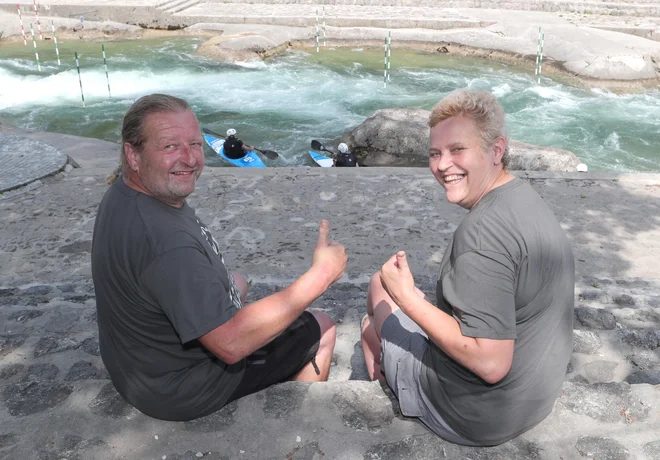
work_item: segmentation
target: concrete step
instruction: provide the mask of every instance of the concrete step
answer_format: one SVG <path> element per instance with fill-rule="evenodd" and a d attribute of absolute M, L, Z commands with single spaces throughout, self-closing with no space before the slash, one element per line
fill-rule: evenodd
<path fill-rule="evenodd" d="M 181 12 L 195 6 L 200 3 L 200 0 L 184 0 L 180 1 L 166 9 L 162 10 L 166 13 L 173 14 Z"/>
<path fill-rule="evenodd" d="M 416 29 L 445 30 L 465 28 L 478 28 L 491 26 L 493 22 L 474 20 L 465 20 L 441 18 L 426 18 L 408 19 L 399 21 L 383 18 L 336 17 L 332 18 L 326 16 L 325 22 L 328 27 L 364 27 L 390 29 Z M 242 15 L 234 14 L 224 14 L 212 11 L 206 11 L 202 12 L 191 9 L 173 16 L 175 18 L 184 17 L 191 23 L 195 22 L 202 23 L 243 24 L 258 24 L 297 27 L 313 27 L 315 23 L 315 16 L 313 11 L 305 14 L 286 16 L 263 16 L 246 14 Z"/>
<path fill-rule="evenodd" d="M 158 1 L 160 2 L 156 4 L 155 7 L 159 9 L 165 9 L 170 7 L 174 4 L 175 4 L 180 0 L 166 0 L 164 1 Z"/>
<path fill-rule="evenodd" d="M 189 0 L 171 0 L 157 5 L 157 8 L 166 12 L 170 12 L 171 13 L 178 7 L 183 4 L 187 2 Z"/>
<path fill-rule="evenodd" d="M 550 11 L 555 9 L 554 5 L 576 5 L 582 3 L 587 3 L 597 6 L 607 6 L 625 9 L 639 5 L 659 5 L 658 0 L 642 0 L 628 1 L 606 0 L 601 1 L 595 0 L 580 0 L 576 1 L 562 0 L 532 0 L 528 1 L 516 0 L 507 1 L 491 0 L 366 0 L 239 0 L 212 0 L 212 2 L 223 3 L 254 4 L 258 3 L 271 4 L 287 4 L 298 3 L 302 4 L 380 6 L 428 7 L 441 8 L 485 8 L 508 9 L 538 9 Z"/>
<path fill-rule="evenodd" d="M 39 188 L 0 202 L 2 262 L 0 266 L 0 401 L 0 456 L 13 459 L 270 459 L 488 459 L 657 459 L 660 452 L 660 388 L 656 382 L 660 371 L 660 291 L 657 258 L 660 242 L 656 203 L 660 201 L 660 175 L 623 175 L 523 173 L 554 211 L 572 241 L 576 259 L 576 309 L 574 351 L 563 388 L 552 414 L 534 429 L 501 446 L 487 449 L 455 446 L 440 439 L 412 419 L 402 417 L 397 404 L 377 382 L 367 382 L 359 337 L 359 321 L 364 312 L 368 276 L 403 243 L 415 265 L 415 281 L 432 300 L 438 274 L 437 254 L 442 253 L 450 235 L 442 232 L 459 224 L 464 215 L 446 201 L 427 170 L 417 168 L 350 168 L 327 175 L 304 168 L 268 168 L 239 174 L 231 168 L 207 168 L 190 203 L 218 235 L 227 223 L 257 237 L 259 250 L 228 250 L 229 263 L 249 275 L 252 282 L 248 299 L 252 301 L 281 290 L 308 267 L 310 257 L 296 257 L 315 244 L 316 232 L 306 226 L 327 215 L 333 216 L 333 237 L 344 243 L 351 258 L 346 281 L 334 284 L 314 305 L 337 321 L 337 342 L 330 382 L 309 384 L 288 382 L 241 399 L 208 416 L 188 423 L 153 420 L 127 405 L 114 389 L 99 354 L 98 327 L 89 256 L 95 211 L 107 187 L 103 180 L 118 160 L 107 142 L 49 133 L 29 133 L 30 139 L 41 139 L 71 155 L 84 168 L 67 176 L 50 178 Z M 293 179 L 300 199 L 269 199 L 290 196 Z M 357 197 L 353 210 L 345 211 L 346 200 Z M 279 258 L 284 264 L 265 263 Z M 339 196 L 326 199 L 331 190 Z M 403 204 L 402 196 L 415 199 Z"/>
<path fill-rule="evenodd" d="M 495 22 L 456 14 L 448 14 L 440 9 L 423 8 L 375 7 L 364 8 L 353 6 L 345 6 L 340 10 L 330 11 L 326 7 L 325 24 L 330 27 L 371 27 L 392 29 L 399 28 L 417 28 L 439 30 L 463 28 L 487 27 Z M 300 27 L 309 27 L 315 23 L 317 9 L 320 16 L 321 12 L 315 5 L 295 4 L 282 5 L 246 4 L 242 5 L 214 3 L 200 3 L 175 16 L 179 18 L 184 18 L 189 22 L 198 22 L 241 24 L 245 23 Z"/>
<path fill-rule="evenodd" d="M 444 8 L 466 8 L 499 9 L 554 12 L 577 12 L 587 14 L 604 14 L 616 16 L 624 15 L 660 17 L 660 3 L 656 0 L 643 0 L 632 2 L 604 1 L 538 0 L 523 1 L 519 0 L 508 1 L 454 0 L 439 1 L 433 0 L 207 0 L 208 3 L 241 4 L 287 5 L 287 4 L 339 6 L 378 6 L 419 7 L 439 9 Z"/>

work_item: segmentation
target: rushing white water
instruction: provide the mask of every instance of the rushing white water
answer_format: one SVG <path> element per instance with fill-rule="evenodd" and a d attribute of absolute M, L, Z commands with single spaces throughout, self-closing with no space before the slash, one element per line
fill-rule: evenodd
<path fill-rule="evenodd" d="M 137 40 L 105 43 L 112 99 L 108 97 L 108 90 L 99 41 L 60 43 L 61 67 L 57 64 L 51 42 L 39 42 L 42 71 L 37 71 L 32 48 L 18 44 L 0 46 L 0 122 L 23 127 L 99 138 L 118 142 L 122 115 L 138 96 L 155 92 L 173 94 L 184 98 L 191 103 L 203 126 L 222 132 L 231 127 L 237 129 L 240 137 L 250 144 L 280 152 L 281 158 L 269 166 L 312 164 L 305 153 L 312 138 L 329 145 L 379 108 L 410 107 L 430 109 L 435 102 L 453 89 L 465 87 L 493 91 L 505 108 L 512 138 L 522 141 L 574 151 L 592 170 L 660 171 L 660 92 L 656 90 L 637 94 L 616 94 L 608 91 L 579 89 L 545 78 L 537 85 L 534 76 L 527 71 L 486 61 L 462 60 L 443 55 L 392 50 L 392 80 L 383 88 L 382 51 L 357 48 L 350 50 L 322 49 L 322 53 L 294 52 L 278 58 L 241 65 L 222 64 L 194 54 L 199 38 L 180 38 L 165 40 Z M 78 52 L 86 108 L 82 107 L 78 74 L 73 57 L 74 50 Z M 210 165 L 223 165 L 209 150 Z"/>

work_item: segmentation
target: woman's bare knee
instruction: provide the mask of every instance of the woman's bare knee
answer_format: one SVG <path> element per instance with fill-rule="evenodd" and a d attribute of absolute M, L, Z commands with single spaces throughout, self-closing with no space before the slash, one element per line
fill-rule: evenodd
<path fill-rule="evenodd" d="M 380 367 L 381 355 L 381 342 L 372 324 L 367 320 L 362 324 L 361 341 L 367 371 L 371 380 L 375 380 L 381 377 Z"/>
<path fill-rule="evenodd" d="M 370 282 L 368 287 L 367 298 L 367 314 L 373 317 L 374 296 L 378 297 L 379 290 L 384 290 L 381 283 L 380 270 L 370 277 Z"/>

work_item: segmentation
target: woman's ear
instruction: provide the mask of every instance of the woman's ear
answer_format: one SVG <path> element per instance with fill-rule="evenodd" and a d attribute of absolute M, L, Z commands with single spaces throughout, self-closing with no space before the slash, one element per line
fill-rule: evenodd
<path fill-rule="evenodd" d="M 499 136 L 495 141 L 492 146 L 494 154 L 494 164 L 499 166 L 502 162 L 502 158 L 506 150 L 507 144 L 506 140 L 503 136 Z"/>

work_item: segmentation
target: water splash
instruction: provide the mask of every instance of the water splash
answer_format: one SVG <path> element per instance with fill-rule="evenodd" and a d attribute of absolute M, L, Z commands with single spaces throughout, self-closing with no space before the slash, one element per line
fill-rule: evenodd
<path fill-rule="evenodd" d="M 613 132 L 605 139 L 604 144 L 605 147 L 616 151 L 621 151 L 621 147 L 619 141 L 620 137 L 619 136 L 616 132 Z"/>

